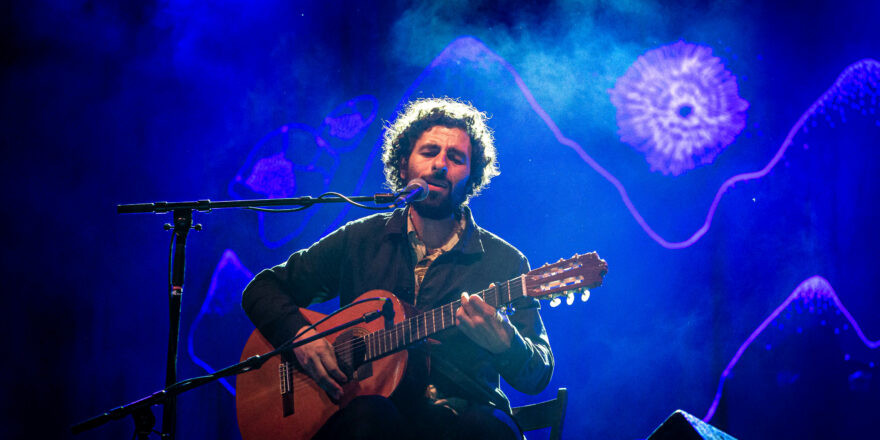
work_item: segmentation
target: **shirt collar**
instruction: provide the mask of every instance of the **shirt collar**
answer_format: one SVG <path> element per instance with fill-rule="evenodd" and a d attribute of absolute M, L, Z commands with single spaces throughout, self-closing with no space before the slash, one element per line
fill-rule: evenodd
<path fill-rule="evenodd" d="M 458 250 L 466 254 L 484 253 L 484 248 L 480 236 L 480 228 L 475 223 L 471 211 L 468 206 L 462 206 L 462 214 L 466 223 L 465 228 L 460 238 L 458 243 L 452 250 Z M 385 224 L 384 235 L 398 235 L 406 240 L 408 218 L 406 208 L 399 208 L 392 211 Z"/>

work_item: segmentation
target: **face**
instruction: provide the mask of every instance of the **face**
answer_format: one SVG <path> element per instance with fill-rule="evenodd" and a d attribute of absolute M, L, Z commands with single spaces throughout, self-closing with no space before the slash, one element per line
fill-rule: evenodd
<path fill-rule="evenodd" d="M 413 205 L 417 212 L 423 217 L 435 219 L 447 218 L 453 214 L 464 201 L 469 179 L 472 147 L 469 137 L 463 129 L 435 126 L 423 133 L 415 143 L 410 155 L 401 166 L 401 177 L 406 181 L 420 177 L 428 183 L 430 192 L 428 198 Z"/>

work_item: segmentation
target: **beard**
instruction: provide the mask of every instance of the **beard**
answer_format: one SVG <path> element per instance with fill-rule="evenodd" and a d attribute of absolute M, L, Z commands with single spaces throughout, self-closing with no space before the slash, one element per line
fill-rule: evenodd
<path fill-rule="evenodd" d="M 449 218 L 460 213 L 465 199 L 464 192 L 465 188 L 461 186 L 457 188 L 452 186 L 451 182 L 447 181 L 448 192 L 445 194 L 433 191 L 429 192 L 428 197 L 423 200 L 413 203 L 412 206 L 421 217 L 434 220 L 441 220 Z M 443 178 L 441 175 L 436 178 Z"/>
<path fill-rule="evenodd" d="M 452 195 L 441 195 L 432 191 L 427 198 L 421 201 L 413 203 L 412 206 L 421 217 L 436 220 L 440 220 L 448 218 L 454 214 L 457 214 L 461 209 L 461 202 L 454 204 Z"/>

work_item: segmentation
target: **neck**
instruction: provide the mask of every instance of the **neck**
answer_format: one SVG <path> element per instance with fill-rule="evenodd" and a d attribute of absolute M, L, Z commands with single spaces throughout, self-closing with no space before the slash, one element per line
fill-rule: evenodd
<path fill-rule="evenodd" d="M 411 208 L 410 213 L 412 219 L 413 225 L 422 241 L 428 248 L 435 249 L 440 247 L 448 241 L 452 234 L 455 228 L 456 220 L 455 215 L 450 215 L 449 217 L 441 219 L 431 219 L 420 216 L 416 210 Z"/>

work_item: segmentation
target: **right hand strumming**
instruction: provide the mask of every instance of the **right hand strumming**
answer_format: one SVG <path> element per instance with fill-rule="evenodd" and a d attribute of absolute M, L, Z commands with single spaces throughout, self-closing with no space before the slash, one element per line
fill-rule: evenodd
<path fill-rule="evenodd" d="M 334 401 L 338 401 L 342 396 L 343 392 L 342 385 L 348 380 L 344 373 L 339 369 L 333 347 L 326 339 L 322 338 L 293 349 L 296 358 L 305 371 Z M 318 333 L 312 329 L 305 332 L 300 338 L 305 339 Z"/>

